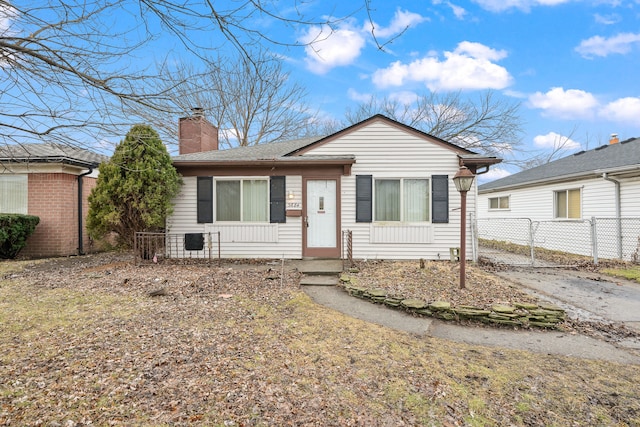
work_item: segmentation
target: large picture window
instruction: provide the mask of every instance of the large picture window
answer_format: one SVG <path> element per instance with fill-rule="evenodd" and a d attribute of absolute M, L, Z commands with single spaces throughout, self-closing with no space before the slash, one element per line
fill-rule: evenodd
<path fill-rule="evenodd" d="M 269 218 L 268 180 L 264 179 L 248 179 L 244 180 L 218 180 L 216 183 L 216 221 L 224 221 L 261 222 L 267 222 Z"/>
<path fill-rule="evenodd" d="M 554 217 L 560 219 L 577 219 L 581 218 L 581 193 L 580 189 L 572 189 L 568 190 L 557 191 L 554 193 L 555 199 L 555 210 Z"/>
<path fill-rule="evenodd" d="M 379 179 L 375 180 L 374 191 L 374 221 L 429 222 L 429 179 Z"/>
<path fill-rule="evenodd" d="M 2 175 L 0 175 L 0 213 L 28 214 L 28 175 Z"/>

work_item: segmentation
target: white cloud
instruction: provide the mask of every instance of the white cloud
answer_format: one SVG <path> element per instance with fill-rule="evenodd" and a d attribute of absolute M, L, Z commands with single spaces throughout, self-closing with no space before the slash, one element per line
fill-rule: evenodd
<path fill-rule="evenodd" d="M 353 20 L 346 20 L 337 29 L 333 29 L 326 25 L 320 26 L 312 26 L 302 33 L 298 40 L 305 45 L 306 56 L 305 61 L 309 70 L 316 74 L 323 74 L 336 67 L 350 65 L 360 56 L 368 38 L 372 37 L 370 24 L 358 28 Z M 374 22 L 375 36 L 379 38 L 387 38 L 395 36 L 409 28 L 413 27 L 430 19 L 412 12 L 398 9 L 388 27 L 379 27 Z"/>
<path fill-rule="evenodd" d="M 453 52 L 444 52 L 444 60 L 440 60 L 437 56 L 432 55 L 406 64 L 399 61 L 392 63 L 389 67 L 375 71 L 372 77 L 373 83 L 380 88 L 402 85 L 409 82 L 418 82 L 423 83 L 431 90 L 445 90 L 484 89 L 503 89 L 511 84 L 512 78 L 505 68 L 492 62 L 505 58 L 507 55 L 506 51 L 493 49 L 479 43 L 465 42 L 460 43 Z"/>
<path fill-rule="evenodd" d="M 594 95 L 585 91 L 574 89 L 565 90 L 560 87 L 555 87 L 545 93 L 537 92 L 529 96 L 528 100 L 531 107 L 541 109 L 544 116 L 566 119 L 591 118 L 596 117 L 606 120 L 640 127 L 640 97 L 627 97 L 618 99 L 602 105 Z"/>
<path fill-rule="evenodd" d="M 573 0 L 473 0 L 484 9 L 494 12 L 500 12 L 511 9 L 516 8 L 521 10 L 527 12 L 534 6 L 554 6 L 572 1 Z"/>
<path fill-rule="evenodd" d="M 497 167 L 491 167 L 487 173 L 478 176 L 478 180 L 481 182 L 488 182 L 503 178 L 512 174 L 512 173 L 507 170 L 503 168 Z"/>
<path fill-rule="evenodd" d="M 0 35 L 8 36 L 15 35 L 16 31 L 11 30 L 13 20 L 17 17 L 17 10 L 13 7 L 3 2 L 3 4 L 0 4 Z"/>
<path fill-rule="evenodd" d="M 449 1 L 444 2 L 441 0 L 432 0 L 432 4 L 435 5 L 439 5 L 443 3 L 445 4 L 452 9 L 452 11 L 457 19 L 464 19 L 467 13 L 466 9 L 460 6 L 456 5 Z"/>
<path fill-rule="evenodd" d="M 600 56 L 605 57 L 611 54 L 627 54 L 635 45 L 640 44 L 640 33 L 621 33 L 617 35 L 609 38 L 598 36 L 594 36 L 581 42 L 575 49 L 580 55 L 586 58 L 591 58 L 595 56 Z"/>
<path fill-rule="evenodd" d="M 558 134 L 554 132 L 550 132 L 545 135 L 538 135 L 533 139 L 534 143 L 537 147 L 548 149 L 550 148 L 554 150 L 560 149 L 565 150 L 570 150 L 577 149 L 581 147 L 580 143 L 577 142 L 568 137 Z"/>
<path fill-rule="evenodd" d="M 376 23 L 372 23 L 375 29 L 374 35 L 377 37 L 385 38 L 392 37 L 399 34 L 407 29 L 429 20 L 428 18 L 412 12 L 397 9 L 391 22 L 388 27 L 379 27 Z M 369 24 L 366 24 L 364 30 L 367 31 L 371 30 Z"/>
<path fill-rule="evenodd" d="M 615 14 L 603 15 L 597 13 L 594 15 L 594 19 L 596 23 L 604 25 L 612 25 L 617 23 L 621 21 L 622 19 L 620 15 L 619 14 Z"/>
<path fill-rule="evenodd" d="M 448 4 L 451 8 L 454 14 L 458 19 L 462 19 L 466 16 L 467 12 L 463 7 L 452 4 L 454 3 L 449 2 Z"/>
<path fill-rule="evenodd" d="M 554 87 L 546 93 L 537 92 L 529 97 L 529 102 L 532 107 L 543 110 L 544 115 L 567 119 L 574 118 L 584 118 L 592 116 L 595 108 L 598 106 L 598 102 L 594 95 L 585 91 L 573 89 L 565 90 L 561 87 Z"/>
<path fill-rule="evenodd" d="M 327 26 L 312 26 L 300 39 L 302 43 L 306 44 L 305 51 L 307 55 L 305 61 L 309 70 L 316 74 L 324 74 L 334 67 L 348 65 L 354 62 L 359 56 L 365 44 L 365 39 L 361 31 L 346 23 L 335 31 Z"/>
<path fill-rule="evenodd" d="M 640 116 L 640 98 L 630 97 L 625 97 L 609 103 L 602 108 L 599 112 L 600 116 L 608 120 L 616 122 L 624 123 L 638 127 L 640 123 L 638 119 Z"/>
<path fill-rule="evenodd" d="M 367 93 L 361 93 L 352 88 L 348 88 L 347 95 L 350 100 L 353 100 L 359 102 L 367 102 L 371 99 L 372 95 Z"/>
<path fill-rule="evenodd" d="M 404 105 L 411 105 L 417 101 L 419 97 L 415 92 L 409 91 L 401 91 L 399 92 L 394 92 L 389 95 L 389 99 L 396 101 Z"/>

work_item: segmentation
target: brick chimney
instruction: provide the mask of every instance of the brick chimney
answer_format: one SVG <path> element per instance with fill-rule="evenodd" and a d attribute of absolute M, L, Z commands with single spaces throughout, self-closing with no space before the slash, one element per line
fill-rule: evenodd
<path fill-rule="evenodd" d="M 609 144 L 617 144 L 619 141 L 618 135 L 614 133 L 612 134 L 610 139 Z"/>
<path fill-rule="evenodd" d="M 179 118 L 179 154 L 189 154 L 214 150 L 218 150 L 218 128 L 211 124 L 204 116 L 202 108 L 192 108 L 192 115 L 188 117 Z"/>

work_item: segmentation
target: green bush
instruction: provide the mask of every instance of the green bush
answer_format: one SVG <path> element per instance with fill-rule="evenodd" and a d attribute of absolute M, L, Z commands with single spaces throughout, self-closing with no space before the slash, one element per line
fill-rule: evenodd
<path fill-rule="evenodd" d="M 26 240 L 34 231 L 40 220 L 37 216 L 17 214 L 0 214 L 0 259 L 12 259 L 16 257 L 20 251 L 26 244 Z"/>

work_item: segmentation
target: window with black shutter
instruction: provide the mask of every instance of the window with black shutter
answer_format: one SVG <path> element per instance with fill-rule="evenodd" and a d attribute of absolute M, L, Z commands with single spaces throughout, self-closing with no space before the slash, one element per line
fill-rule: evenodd
<path fill-rule="evenodd" d="M 213 177 L 197 177 L 197 223 L 213 223 Z"/>
<path fill-rule="evenodd" d="M 449 223 L 449 208 L 448 203 L 449 199 L 448 184 L 448 175 L 432 175 L 432 223 Z"/>
<path fill-rule="evenodd" d="M 356 175 L 356 222 L 372 222 L 372 175 Z"/>
<path fill-rule="evenodd" d="M 274 176 L 270 178 L 270 223 L 286 223 L 286 176 Z"/>

